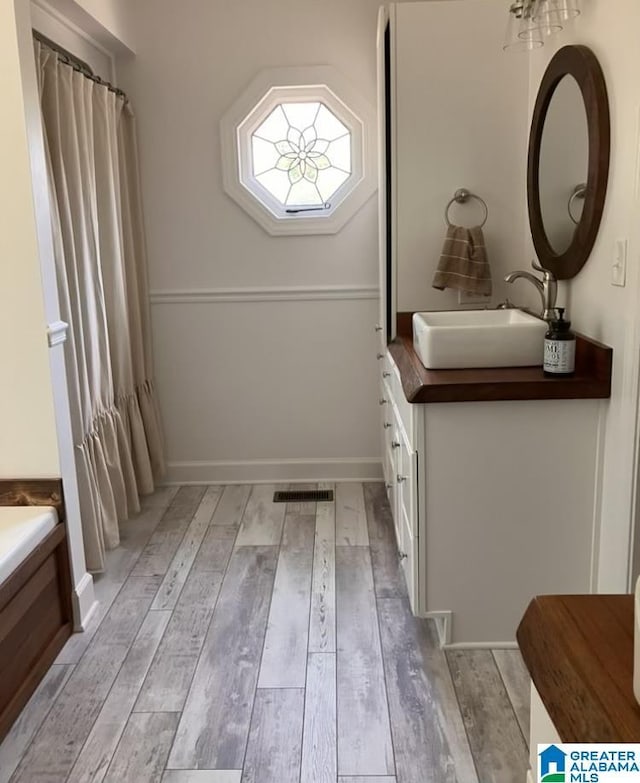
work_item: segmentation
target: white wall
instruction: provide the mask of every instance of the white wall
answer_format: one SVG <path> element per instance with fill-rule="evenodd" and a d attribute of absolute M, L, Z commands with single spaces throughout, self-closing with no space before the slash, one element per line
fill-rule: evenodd
<path fill-rule="evenodd" d="M 452 309 L 458 306 L 458 293 L 450 290 L 438 291 L 431 286 L 446 231 L 445 206 L 458 188 L 467 188 L 485 200 L 489 211 L 484 231 L 494 286 L 493 304 L 508 298 L 540 308 L 539 298 L 530 285 L 518 283 L 510 287 L 503 279 L 508 272 L 529 267 L 530 258 L 525 257 L 523 237 L 525 231 L 528 73 L 526 58 L 507 56 L 501 49 L 507 12 L 503 0 L 445 0 L 397 5 L 396 95 L 397 133 L 396 145 L 398 190 L 397 205 L 398 310 Z M 450 222 L 468 226 L 476 225 L 485 216 L 477 202 L 470 201 L 465 205 L 451 205 Z"/>
<path fill-rule="evenodd" d="M 153 306 L 156 371 L 168 442 L 171 480 L 237 480 L 378 475 L 377 411 L 374 325 L 377 317 L 377 205 L 373 197 L 337 236 L 270 238 L 222 189 L 219 119 L 257 72 L 266 67 L 329 64 L 344 72 L 372 105 L 376 98 L 375 40 L 378 0 L 278 0 L 211 3 L 207 0 L 141 0 L 126 7 L 137 54 L 135 61 L 118 63 L 119 81 L 130 95 L 138 117 Z M 328 286 L 348 287 L 336 298 L 325 291 Z M 305 289 L 301 299 L 291 288 Z"/>
<path fill-rule="evenodd" d="M 640 28 L 640 7 L 636 0 L 618 0 L 614 7 L 605 0 L 583 0 L 583 14 L 562 33 L 549 39 L 543 48 L 532 55 L 530 108 L 532 107 L 544 69 L 557 48 L 565 44 L 578 43 L 589 46 L 600 60 L 608 88 L 612 121 L 611 170 L 603 220 L 592 255 L 579 275 L 563 286 L 563 293 L 575 328 L 613 347 L 613 387 L 606 424 L 598 589 L 604 592 L 623 592 L 628 588 L 627 573 L 629 546 L 632 524 L 636 430 L 640 296 L 640 196 L 638 176 L 640 97 L 637 74 L 640 68 L 640 51 L 637 44 L 637 32 Z M 626 288 L 612 287 L 610 283 L 615 241 L 621 238 L 629 239 L 629 256 Z M 566 459 L 571 459 L 571 444 L 567 444 Z"/>
<path fill-rule="evenodd" d="M 0 388 L 0 410 L 3 416 L 0 431 L 0 476 L 4 478 L 56 477 L 60 475 L 52 392 L 33 200 L 23 92 L 17 41 L 14 2 L 2 2 L 0 6 L 0 92 L 3 100 L 0 146 L 0 266 L 2 271 L 0 287 L 0 354 L 2 361 Z"/>

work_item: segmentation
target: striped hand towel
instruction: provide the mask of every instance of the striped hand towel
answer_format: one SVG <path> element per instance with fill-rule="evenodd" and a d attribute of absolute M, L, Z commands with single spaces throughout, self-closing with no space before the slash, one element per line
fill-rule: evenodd
<path fill-rule="evenodd" d="M 466 228 L 458 226 L 449 225 L 437 269 L 434 276 L 432 286 L 443 291 L 446 287 L 474 294 L 490 296 L 492 292 L 491 271 L 487 256 L 483 233 L 481 227 Z"/>

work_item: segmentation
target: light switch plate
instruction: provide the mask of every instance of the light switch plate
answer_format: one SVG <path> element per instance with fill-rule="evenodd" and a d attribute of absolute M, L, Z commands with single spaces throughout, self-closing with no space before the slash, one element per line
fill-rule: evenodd
<path fill-rule="evenodd" d="M 623 287 L 626 285 L 626 272 L 628 245 L 627 239 L 618 239 L 615 243 L 614 256 L 611 271 L 611 285 Z"/>

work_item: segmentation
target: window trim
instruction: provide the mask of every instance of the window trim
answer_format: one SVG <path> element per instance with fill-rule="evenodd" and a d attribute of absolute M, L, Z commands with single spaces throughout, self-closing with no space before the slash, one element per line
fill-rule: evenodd
<path fill-rule="evenodd" d="M 222 168 L 224 189 L 265 231 L 274 236 L 295 235 L 336 234 L 350 220 L 373 195 L 377 188 L 375 124 L 375 113 L 370 105 L 362 98 L 345 77 L 329 65 L 303 68 L 281 68 L 264 70 L 255 78 L 224 115 L 221 121 Z M 352 173 L 331 198 L 332 209 L 311 216 L 302 214 L 287 214 L 284 207 L 253 177 L 251 166 L 251 135 L 278 103 L 311 100 L 323 102 L 348 127 L 352 135 Z"/>

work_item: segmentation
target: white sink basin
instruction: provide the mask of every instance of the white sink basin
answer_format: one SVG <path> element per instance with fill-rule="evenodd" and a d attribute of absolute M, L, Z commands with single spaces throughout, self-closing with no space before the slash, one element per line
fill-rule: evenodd
<path fill-rule="evenodd" d="M 414 349 L 427 369 L 441 369 L 534 366 L 543 364 L 544 336 L 548 327 L 544 321 L 516 309 L 499 310 L 474 310 L 414 313 L 413 318 Z"/>

